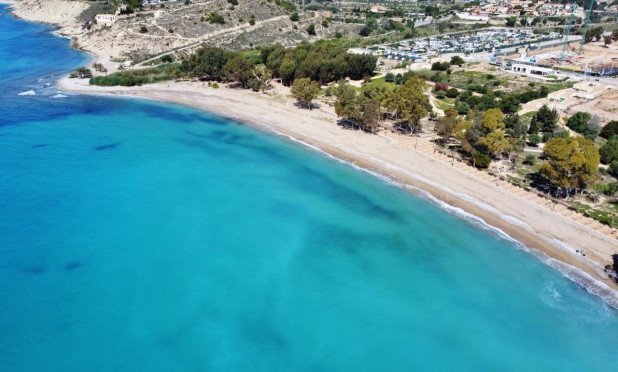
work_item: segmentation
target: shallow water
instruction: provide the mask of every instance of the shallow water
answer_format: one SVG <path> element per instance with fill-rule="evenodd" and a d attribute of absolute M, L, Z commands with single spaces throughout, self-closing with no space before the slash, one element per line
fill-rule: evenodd
<path fill-rule="evenodd" d="M 85 55 L 69 49 L 69 41 L 49 35 L 49 27 L 19 21 L 2 14 L 0 22 L 0 80 L 0 264 L 0 366 L 6 371 L 128 370 L 253 370 L 276 371 L 301 370 L 420 370 L 605 371 L 617 368 L 618 312 L 515 245 L 424 200 L 313 151 L 232 122 L 173 105 L 67 94 L 60 98 L 55 87 L 47 85 L 59 75 L 87 61 Z M 18 95 L 33 89 L 36 95 Z"/>

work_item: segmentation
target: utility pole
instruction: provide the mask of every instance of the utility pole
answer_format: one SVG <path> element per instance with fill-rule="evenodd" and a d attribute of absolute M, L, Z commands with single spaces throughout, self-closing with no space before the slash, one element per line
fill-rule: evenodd
<path fill-rule="evenodd" d="M 588 27 L 593 5 L 594 4 L 594 0 L 590 0 L 590 4 L 588 13 L 587 14 L 584 28 L 581 42 L 579 52 L 580 56 L 581 55 L 583 51 L 583 47 Z"/>

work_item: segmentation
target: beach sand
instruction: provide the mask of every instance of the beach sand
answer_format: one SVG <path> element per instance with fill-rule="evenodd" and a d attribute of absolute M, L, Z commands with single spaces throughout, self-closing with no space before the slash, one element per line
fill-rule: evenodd
<path fill-rule="evenodd" d="M 618 306 L 618 287 L 602 269 L 612 261 L 611 255 L 618 254 L 618 241 L 559 215 L 548 208 L 531 202 L 479 177 L 462 171 L 461 167 L 414 149 L 413 138 L 384 131 L 377 135 L 342 128 L 336 124 L 337 118 L 332 107 L 325 105 L 312 110 L 297 108 L 288 94 L 288 89 L 279 85 L 266 94 L 227 88 L 212 88 L 203 83 L 175 82 L 134 87 L 103 87 L 89 86 L 87 80 L 65 78 L 59 82 L 60 89 L 68 92 L 145 98 L 191 106 L 305 143 L 340 159 L 410 187 L 412 192 L 417 188 L 428 192 L 440 201 L 481 219 L 487 224 L 501 230 L 527 247 L 542 260 Z M 576 254 L 576 249 L 586 249 L 586 257 Z"/>

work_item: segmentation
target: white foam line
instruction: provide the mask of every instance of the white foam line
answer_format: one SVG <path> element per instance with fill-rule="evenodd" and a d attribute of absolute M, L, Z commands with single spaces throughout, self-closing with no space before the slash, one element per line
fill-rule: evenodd
<path fill-rule="evenodd" d="M 594 278 L 589 274 L 574 266 L 552 258 L 537 249 L 528 247 L 508 234 L 503 230 L 489 224 L 484 220 L 458 207 L 453 206 L 439 199 L 429 192 L 418 187 L 407 185 L 381 173 L 359 166 L 354 163 L 335 156 L 311 144 L 267 126 L 264 126 L 274 133 L 322 154 L 341 163 L 349 165 L 356 169 L 369 174 L 393 186 L 417 191 L 421 197 L 449 213 L 467 221 L 478 227 L 491 232 L 498 237 L 509 242 L 518 249 L 531 253 L 543 263 L 556 270 L 565 277 L 582 287 L 589 293 L 600 298 L 611 307 L 618 309 L 618 293 L 606 284 Z M 381 163 L 385 166 L 405 173 L 413 178 L 477 205 L 483 209 L 499 216 L 507 222 L 524 228 L 537 236 L 542 238 L 551 244 L 572 253 L 573 248 L 564 242 L 539 235 L 526 223 L 512 216 L 502 216 L 497 209 L 466 194 L 459 193 L 416 174 L 411 173 L 374 158 L 371 159 Z"/>
<path fill-rule="evenodd" d="M 391 185 L 402 188 L 415 190 L 422 196 L 444 210 L 474 224 L 479 227 L 493 233 L 497 236 L 512 243 L 517 248 L 529 252 L 549 266 L 557 270 L 564 276 L 582 287 L 588 292 L 599 297 L 611 307 L 618 309 L 618 292 L 576 267 L 554 259 L 536 249 L 531 249 L 512 237 L 502 230 L 489 224 L 479 217 L 469 213 L 460 208 L 452 206 L 440 200 L 427 191 L 417 187 L 407 185 L 381 173 L 357 165 L 353 162 L 337 157 L 318 147 L 281 131 L 277 130 L 272 126 L 263 123 L 264 118 L 254 118 L 253 124 L 271 132 L 319 153 L 329 158 L 344 164 L 349 165 L 358 170 L 369 174 Z M 495 208 L 488 204 L 479 201 L 466 194 L 458 193 L 444 186 L 429 180 L 422 176 L 407 171 L 375 158 L 370 159 L 381 164 L 385 167 L 393 169 L 406 174 L 410 177 L 465 200 L 478 206 L 483 209 L 496 215 L 508 222 L 519 226 L 538 236 L 528 224 L 512 216 L 504 216 Z M 146 99 L 166 103 L 170 102 L 155 98 L 97 92 L 85 92 L 81 94 L 89 94 L 127 98 L 132 99 Z M 219 114 L 215 111 L 206 109 L 208 113 L 225 118 L 230 120 L 244 122 L 243 118 L 232 115 Z M 346 147 L 344 150 L 348 153 L 366 157 Z M 551 244 L 560 247 L 557 243 L 543 236 L 539 236 Z"/>

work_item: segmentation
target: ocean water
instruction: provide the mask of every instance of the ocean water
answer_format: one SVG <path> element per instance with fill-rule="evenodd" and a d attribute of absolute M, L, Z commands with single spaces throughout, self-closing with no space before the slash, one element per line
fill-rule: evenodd
<path fill-rule="evenodd" d="M 618 369 L 618 312 L 511 241 L 365 173 L 287 140 L 183 107 L 142 101 L 62 94 L 52 85 L 58 76 L 88 61 L 86 56 L 69 48 L 69 41 L 50 35 L 50 27 L 15 20 L 0 6 L 0 228 L 0 371 L 391 371 L 605 371 Z"/>

